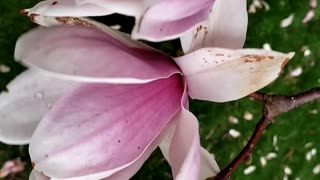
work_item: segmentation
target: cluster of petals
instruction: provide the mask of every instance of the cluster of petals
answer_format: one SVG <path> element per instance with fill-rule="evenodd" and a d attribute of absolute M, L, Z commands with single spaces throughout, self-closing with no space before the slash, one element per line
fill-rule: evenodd
<path fill-rule="evenodd" d="M 29 68 L 10 83 L 7 87 L 8 91 L 0 93 L 0 141 L 10 144 L 30 144 L 29 148 L 31 159 L 35 166 L 29 178 L 36 180 L 44 179 L 85 180 L 110 179 L 128 179 L 136 173 L 154 150 L 159 147 L 171 166 L 174 179 L 204 179 L 214 176 L 219 170 L 213 156 L 200 146 L 198 119 L 188 109 L 188 98 L 217 102 L 224 102 L 239 99 L 267 85 L 278 77 L 284 66 L 293 55 L 258 49 L 243 49 L 231 50 L 243 45 L 245 35 L 235 35 L 225 42 L 210 34 L 223 34 L 222 29 L 211 28 L 211 22 L 215 22 L 215 26 L 228 26 L 209 13 L 211 9 L 222 12 L 230 0 L 205 1 L 190 1 L 190 7 L 196 7 L 191 10 L 187 8 L 178 10 L 176 17 L 171 15 L 162 19 L 152 19 L 152 13 L 159 14 L 161 9 L 167 7 L 167 0 L 158 1 L 126 0 L 68 0 L 53 1 L 43 1 L 27 11 L 34 21 L 43 26 L 26 33 L 19 38 L 16 45 L 15 58 Z M 183 30 L 182 46 L 187 55 L 179 57 L 171 57 L 104 25 L 86 18 L 71 18 L 65 16 L 80 16 L 107 15 L 115 12 L 135 16 L 140 23 L 140 33 L 149 36 L 147 31 L 154 32 L 151 27 L 143 30 L 143 23 L 158 28 L 159 22 L 168 23 L 178 22 L 191 25 L 173 35 L 171 29 L 164 31 L 160 40 L 180 36 Z M 181 5 L 180 0 L 169 0 L 175 6 Z M 203 28 L 207 26 L 208 36 L 200 34 Z M 219 44 L 230 49 L 213 48 Z M 160 27 L 173 28 L 171 24 L 164 24 Z M 242 34 L 247 30 L 242 24 Z M 227 30 L 226 34 L 236 34 Z M 154 26 L 149 21 L 157 22 Z M 210 46 L 210 42 L 218 44 Z"/>
<path fill-rule="evenodd" d="M 245 40 L 248 19 L 246 5 L 246 0 L 187 0 L 189 1 L 181 0 L 47 0 L 37 4 L 32 8 L 24 10 L 27 15 L 39 15 L 55 17 L 67 16 L 72 17 L 104 16 L 116 13 L 135 17 L 136 22 L 132 34 L 133 39 L 143 39 L 151 41 L 163 41 L 181 37 L 183 49 L 186 51 L 194 50 L 204 46 L 211 47 L 242 48 Z"/>

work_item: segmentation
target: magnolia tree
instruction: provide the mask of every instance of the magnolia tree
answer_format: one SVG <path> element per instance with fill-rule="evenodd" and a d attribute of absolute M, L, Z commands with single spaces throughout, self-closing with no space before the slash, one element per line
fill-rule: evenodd
<path fill-rule="evenodd" d="M 192 179 L 228 179 L 241 163 L 250 157 L 264 130 L 277 116 L 301 105 L 318 99 L 320 92 L 316 89 L 294 96 L 269 95 L 255 92 L 264 87 L 276 79 L 290 59 L 294 56 L 293 52 L 279 52 L 262 49 L 242 49 L 246 38 L 248 18 L 246 0 L 199 0 L 195 1 L 173 0 L 154 1 L 150 0 L 47 0 L 39 3 L 32 8 L 21 12 L 40 26 L 20 36 L 16 44 L 14 58 L 29 68 L 7 85 L 7 91 L 0 94 L 0 141 L 10 145 L 28 144 L 33 170 L 30 175 L 31 180 L 54 179 L 86 180 L 109 179 L 129 179 L 138 171 L 154 150 L 158 147 L 171 167 L 173 178 L 181 180 Z M 247 145 L 228 167 L 220 169 L 213 153 L 201 147 L 198 120 L 189 110 L 189 99 L 194 99 L 220 103 L 237 100 L 247 96 L 264 104 L 263 116 Z M 107 16 L 115 13 L 135 17 L 135 24 L 130 35 L 121 32 L 88 18 L 94 16 Z M 159 42 L 171 40 L 179 38 L 183 52 L 181 56 L 170 57 L 168 54 L 141 42 Z"/>

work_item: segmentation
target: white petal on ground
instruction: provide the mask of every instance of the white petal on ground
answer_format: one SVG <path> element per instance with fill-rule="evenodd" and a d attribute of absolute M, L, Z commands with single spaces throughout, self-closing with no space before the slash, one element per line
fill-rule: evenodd
<path fill-rule="evenodd" d="M 250 112 L 246 111 L 243 117 L 245 120 L 250 121 L 253 119 L 253 114 Z"/>
<path fill-rule="evenodd" d="M 306 15 L 302 21 L 302 22 L 306 24 L 307 23 L 311 20 L 312 20 L 315 15 L 315 14 L 314 10 L 309 10 L 311 11 L 308 11 Z"/>
<path fill-rule="evenodd" d="M 236 138 L 240 137 L 241 133 L 238 131 L 234 129 L 230 129 L 228 132 L 231 137 Z"/>
<path fill-rule="evenodd" d="M 265 167 L 267 164 L 267 159 L 266 161 L 265 157 L 260 157 L 260 163 L 262 167 Z"/>
<path fill-rule="evenodd" d="M 298 77 L 302 74 L 303 70 L 302 67 L 297 67 L 297 68 L 291 71 L 290 74 L 292 77 Z"/>
<path fill-rule="evenodd" d="M 289 27 L 292 23 L 294 19 L 294 14 L 290 14 L 287 18 L 283 19 L 280 24 L 280 27 L 283 28 Z"/>
<path fill-rule="evenodd" d="M 263 45 L 263 49 L 271 51 L 272 49 L 271 45 L 268 43 L 264 43 Z"/>
<path fill-rule="evenodd" d="M 7 73 L 11 71 L 9 70 L 11 70 L 9 66 L 2 64 L 0 64 L 0 73 Z"/>
<path fill-rule="evenodd" d="M 284 173 L 287 175 L 291 175 L 292 173 L 292 171 L 290 167 L 286 165 L 284 168 Z"/>
<path fill-rule="evenodd" d="M 273 152 L 271 152 L 269 153 L 264 157 L 268 160 L 271 160 L 277 157 L 277 154 Z"/>
<path fill-rule="evenodd" d="M 320 164 L 316 165 L 313 169 L 313 174 L 320 174 Z"/>
<path fill-rule="evenodd" d="M 310 7 L 313 8 L 317 8 L 318 4 L 318 1 L 317 3 L 318 0 L 310 0 Z"/>
<path fill-rule="evenodd" d="M 233 116 L 229 116 L 229 119 L 228 119 L 230 123 L 234 124 L 238 124 L 239 123 L 239 119 Z"/>
<path fill-rule="evenodd" d="M 252 165 L 250 166 L 245 169 L 244 170 L 244 174 L 247 175 L 251 174 L 252 173 L 256 170 L 256 166 Z"/>

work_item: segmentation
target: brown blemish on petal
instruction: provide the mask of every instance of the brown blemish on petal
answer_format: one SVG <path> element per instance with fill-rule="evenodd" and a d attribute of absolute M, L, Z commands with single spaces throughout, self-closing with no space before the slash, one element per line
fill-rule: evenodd
<path fill-rule="evenodd" d="M 283 63 L 282 62 L 281 68 L 278 74 L 279 77 L 281 73 L 284 68 L 289 61 L 291 59 L 287 58 L 286 58 Z"/>
<path fill-rule="evenodd" d="M 286 58 L 282 64 L 281 66 L 281 70 L 284 69 L 284 68 L 289 61 L 291 59 L 287 58 Z"/>
<path fill-rule="evenodd" d="M 224 56 L 224 54 L 215 54 L 215 56 Z"/>
<path fill-rule="evenodd" d="M 103 31 L 104 30 L 100 28 L 94 24 L 87 21 L 83 20 L 79 18 L 71 17 L 57 17 L 55 18 L 59 23 L 69 25 L 81 25 L 89 27 L 92 27 L 99 30 Z"/>
<path fill-rule="evenodd" d="M 200 25 L 201 26 L 197 27 L 196 32 L 194 36 L 195 40 L 199 34 L 199 33 L 204 32 L 205 37 L 208 33 L 208 27 Z"/>
<path fill-rule="evenodd" d="M 35 163 L 33 162 L 31 162 L 32 168 L 36 167 L 35 166 Z"/>
<path fill-rule="evenodd" d="M 20 14 L 24 16 L 27 16 L 28 15 L 28 11 L 26 9 L 22 9 L 21 11 L 20 9 Z"/>
<path fill-rule="evenodd" d="M 50 5 L 55 5 L 59 2 L 55 1 Z"/>
<path fill-rule="evenodd" d="M 242 56 L 241 59 L 245 59 L 244 63 L 245 61 L 245 63 L 248 62 L 256 62 L 254 61 L 259 62 L 262 60 L 267 58 L 265 56 L 255 55 L 244 55 L 246 56 Z"/>
<path fill-rule="evenodd" d="M 196 32 L 194 36 L 195 40 L 196 39 L 200 30 L 200 27 L 197 27 Z"/>

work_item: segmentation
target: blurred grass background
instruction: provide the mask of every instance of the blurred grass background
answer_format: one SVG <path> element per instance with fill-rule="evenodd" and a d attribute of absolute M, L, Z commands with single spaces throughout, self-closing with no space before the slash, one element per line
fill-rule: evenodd
<path fill-rule="evenodd" d="M 260 9 L 255 13 L 249 15 L 249 27 L 245 47 L 261 48 L 265 43 L 269 43 L 274 50 L 286 52 L 295 51 L 296 55 L 289 63 L 279 79 L 261 91 L 275 94 L 295 94 L 319 86 L 320 70 L 320 43 L 319 39 L 320 29 L 319 8 L 315 8 L 315 17 L 305 25 L 302 20 L 310 9 L 309 0 L 294 1 L 290 0 L 267 0 L 271 10 Z M 316 102 L 297 109 L 278 118 L 266 131 L 253 155 L 251 164 L 243 164 L 231 178 L 235 180 L 249 179 L 248 180 L 264 179 L 281 180 L 279 179 L 312 180 L 320 179 L 320 174 L 313 172 L 315 167 L 320 163 L 320 154 L 315 152 L 320 150 L 320 111 L 320 102 Z M 191 111 L 199 118 L 202 145 L 216 156 L 217 161 L 222 169 L 232 161 L 245 145 L 261 115 L 262 105 L 247 98 L 243 98 L 239 101 L 221 104 L 197 101 L 191 101 Z M 0 90 L 4 90 L 7 83 L 25 69 L 13 61 L 13 55 L 15 42 L 19 35 L 35 26 L 25 17 L 18 14 L 20 9 L 32 7 L 38 0 L 11 0 L 9 1 L 0 1 L 1 16 L 0 21 L 0 67 L 4 65 L 10 68 L 10 72 L 0 73 Z M 169 167 L 157 150 L 133 179 L 172 179 Z M 27 168 L 24 173 L 15 177 L 8 177 L 8 179 L 28 179 L 28 174 L 31 169 L 31 164 L 29 160 L 27 146 L 8 146 L 0 143 L 0 167 L 6 160 L 18 158 L 27 163 Z M 178 41 L 153 45 L 168 53 L 175 54 L 179 46 Z M 288 28 L 280 28 L 280 21 L 290 15 L 294 14 L 294 21 Z M 293 77 L 289 74 L 298 67 L 303 70 L 301 76 Z M 230 128 L 240 132 L 240 136 L 236 138 L 231 137 L 229 133 Z M 271 152 L 277 155 L 274 159 L 267 160 L 267 164 L 261 163 Z M 244 175 L 244 170 L 250 166 L 254 166 L 256 170 L 248 175 Z M 289 175 L 285 175 L 284 168 L 289 167 L 293 172 Z M 308 56 L 304 56 L 304 51 L 308 47 L 312 53 Z M 316 155 L 306 158 L 311 151 Z M 236 117 L 239 123 L 233 123 Z M 19 110 L 9 113 L 19 113 Z M 248 5 L 253 1 L 249 0 Z"/>

